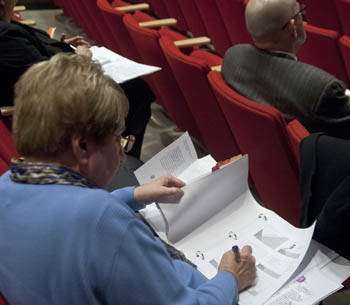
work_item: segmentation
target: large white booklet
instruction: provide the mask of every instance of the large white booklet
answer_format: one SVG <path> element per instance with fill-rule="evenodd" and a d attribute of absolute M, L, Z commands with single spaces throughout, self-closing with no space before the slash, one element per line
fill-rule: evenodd
<path fill-rule="evenodd" d="M 273 212 L 260 206 L 252 196 L 247 185 L 248 171 L 248 157 L 246 156 L 212 173 L 211 168 L 217 163 L 210 157 L 198 160 L 192 143 L 187 133 L 166 148 L 134 173 L 141 184 L 145 183 L 165 173 L 170 173 L 184 180 L 187 184 L 184 188 L 184 196 L 178 204 L 164 204 L 160 203 L 149 206 L 141 212 L 160 235 L 165 238 L 178 249 L 182 250 L 191 261 L 196 264 L 199 270 L 209 278 L 213 277 L 216 273 L 222 254 L 236 245 L 240 246 L 251 245 L 256 259 L 257 271 L 257 279 L 254 286 L 240 294 L 240 305 L 257 305 L 264 304 L 276 291 L 280 289 L 293 274 L 302 261 L 309 246 L 315 226 L 305 229 L 298 229 L 291 225 Z"/>
<path fill-rule="evenodd" d="M 147 75 L 155 72 L 161 70 L 161 67 L 152 66 L 138 63 L 122 56 L 104 47 L 93 46 L 90 49 L 92 53 L 92 58 L 100 63 L 106 75 L 110 76 L 115 82 L 120 83 L 145 75 Z"/>

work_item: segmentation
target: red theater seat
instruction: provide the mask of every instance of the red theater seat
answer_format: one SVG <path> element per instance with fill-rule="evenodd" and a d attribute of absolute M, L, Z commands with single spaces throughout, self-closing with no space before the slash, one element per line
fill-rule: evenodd
<path fill-rule="evenodd" d="M 343 34 L 349 36 L 350 34 L 350 0 L 335 0 L 336 5 L 339 19 L 341 24 Z"/>
<path fill-rule="evenodd" d="M 184 96 L 202 135 L 203 141 L 210 154 L 218 161 L 227 159 L 240 153 L 225 117 L 214 95 L 207 79 L 207 75 L 210 70 L 210 66 L 216 66 L 222 64 L 222 58 L 210 53 L 202 51 L 195 51 L 189 56 L 185 54 L 178 48 L 174 44 L 172 39 L 164 35 L 160 39 L 160 44 L 181 90 Z"/>
<path fill-rule="evenodd" d="M 228 48 L 231 47 L 231 42 L 224 23 L 217 5 L 216 0 L 194 0 L 197 6 L 198 10 L 205 25 L 208 35 L 211 39 L 214 46 L 219 55 L 223 56 Z"/>
<path fill-rule="evenodd" d="M 123 21 L 130 34 L 130 35 L 139 51 L 144 63 L 161 67 L 162 70 L 150 75 L 157 90 L 161 97 L 161 99 L 175 124 L 183 131 L 188 130 L 191 136 L 193 136 L 201 141 L 202 138 L 198 128 L 185 99 L 174 77 L 167 61 L 159 44 L 159 39 L 162 34 L 169 35 L 174 40 L 182 40 L 187 38 L 182 35 L 173 32 L 164 27 L 160 29 L 156 29 L 146 28 L 139 25 L 138 15 L 137 13 L 133 16 L 129 14 L 124 16 Z"/>
<path fill-rule="evenodd" d="M 322 69 L 333 75 L 344 82 L 349 87 L 349 82 L 338 44 L 338 41 L 340 36 L 337 32 L 312 26 L 308 24 L 304 25 L 307 37 L 306 41 L 301 47 L 297 55 L 299 60 Z"/>
<path fill-rule="evenodd" d="M 211 85 L 224 113 L 239 147 L 241 154 L 249 154 L 249 169 L 251 177 L 260 196 L 265 206 L 278 214 L 293 225 L 298 226 L 299 222 L 300 199 L 298 177 L 298 164 L 292 149 L 290 139 L 287 130 L 287 125 L 279 110 L 256 103 L 241 96 L 227 85 L 219 72 L 213 70 L 208 74 L 208 78 Z"/>
<path fill-rule="evenodd" d="M 307 6 L 306 14 L 307 22 L 315 26 L 332 30 L 339 32 L 341 35 L 342 31 L 340 22 L 338 16 L 335 1 L 333 0 L 303 0 L 302 2 L 306 4 Z"/>
<path fill-rule="evenodd" d="M 350 81 L 350 39 L 349 37 L 344 35 L 340 38 L 339 43 L 340 48 L 345 66 L 346 70 L 348 74 L 348 78 Z"/>
<path fill-rule="evenodd" d="M 195 1 L 183 0 L 177 0 L 177 1 L 185 19 L 190 31 L 191 31 L 194 36 L 204 36 L 208 35 L 208 34 L 201 16 L 200 15 L 196 4 Z"/>

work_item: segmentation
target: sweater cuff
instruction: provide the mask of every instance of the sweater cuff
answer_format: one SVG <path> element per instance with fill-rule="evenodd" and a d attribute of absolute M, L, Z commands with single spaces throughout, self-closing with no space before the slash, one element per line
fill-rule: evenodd
<path fill-rule="evenodd" d="M 112 193 L 111 191 L 112 196 L 126 203 L 132 210 L 137 211 L 145 207 L 145 205 L 138 205 L 134 197 L 134 192 L 135 186 L 131 187 L 127 187 L 113 191 Z"/>

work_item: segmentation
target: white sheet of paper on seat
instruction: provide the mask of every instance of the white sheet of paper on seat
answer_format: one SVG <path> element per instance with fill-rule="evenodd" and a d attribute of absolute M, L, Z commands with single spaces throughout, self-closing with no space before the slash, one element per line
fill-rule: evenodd
<path fill-rule="evenodd" d="M 141 76 L 150 74 L 160 70 L 162 68 L 153 66 L 141 64 L 126 58 L 104 47 L 93 46 L 90 49 L 92 53 L 92 58 L 100 63 L 106 75 L 110 76 L 112 79 L 118 83 L 122 83 L 124 82 Z"/>

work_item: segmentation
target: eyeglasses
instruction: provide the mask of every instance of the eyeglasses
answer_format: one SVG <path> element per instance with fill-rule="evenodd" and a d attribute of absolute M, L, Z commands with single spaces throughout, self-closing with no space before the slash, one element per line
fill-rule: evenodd
<path fill-rule="evenodd" d="M 135 141 L 135 137 L 134 135 L 130 135 L 125 137 L 120 136 L 119 140 L 122 147 L 125 153 L 130 152 L 134 145 Z"/>
<path fill-rule="evenodd" d="M 300 4 L 300 8 L 297 14 L 296 14 L 287 21 L 289 22 L 286 22 L 282 28 L 283 31 L 289 24 L 292 19 L 296 19 L 296 18 L 300 13 L 301 15 L 305 14 L 306 9 L 306 5 L 304 4 Z"/>

